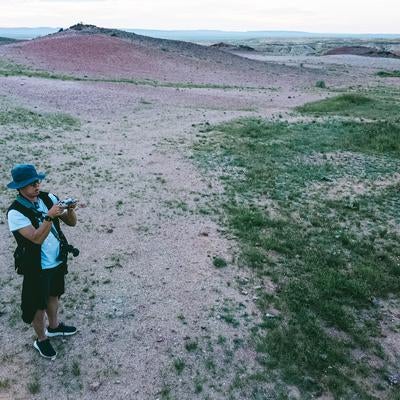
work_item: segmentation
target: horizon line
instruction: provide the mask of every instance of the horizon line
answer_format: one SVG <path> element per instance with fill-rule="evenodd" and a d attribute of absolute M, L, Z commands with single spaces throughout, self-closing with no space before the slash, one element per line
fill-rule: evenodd
<path fill-rule="evenodd" d="M 324 32 L 308 31 L 284 29 L 264 30 L 256 29 L 258 30 L 228 30 L 208 28 L 204 29 L 199 28 L 185 29 L 171 29 L 149 28 L 139 28 L 117 27 L 107 27 L 94 25 L 100 28 L 110 29 L 125 30 L 160 31 L 159 32 L 211 32 L 234 33 L 252 33 L 275 32 L 284 32 L 319 35 L 384 35 L 399 36 L 400 38 L 400 33 L 374 32 Z M 66 30 L 70 28 L 46 26 L 36 26 L 32 27 L 26 26 L 0 26 L 0 29 L 46 29 L 59 30 L 61 29 Z M 82 24 L 85 25 L 92 25 L 94 24 Z"/>

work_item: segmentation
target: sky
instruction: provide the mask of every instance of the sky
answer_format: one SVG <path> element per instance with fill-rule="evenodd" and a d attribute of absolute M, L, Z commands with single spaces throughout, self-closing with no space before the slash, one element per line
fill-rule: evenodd
<path fill-rule="evenodd" d="M 400 0 L 281 0 L 277 1 L 259 0 L 152 0 L 142 1 L 116 0 L 0 0 L 0 27 L 68 27 L 79 22 L 111 28 L 154 29 L 170 30 L 193 29 L 211 29 L 235 31 L 266 30 L 284 30 L 329 33 L 400 33 Z"/>

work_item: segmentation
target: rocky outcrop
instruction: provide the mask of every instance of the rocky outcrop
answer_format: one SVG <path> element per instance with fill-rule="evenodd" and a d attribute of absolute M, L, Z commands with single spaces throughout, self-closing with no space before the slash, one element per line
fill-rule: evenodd
<path fill-rule="evenodd" d="M 386 50 L 382 50 L 377 48 L 365 46 L 343 46 L 339 47 L 326 51 L 324 55 L 342 55 L 340 54 L 349 55 L 353 55 L 371 57 L 396 58 L 400 58 L 397 54 Z"/>

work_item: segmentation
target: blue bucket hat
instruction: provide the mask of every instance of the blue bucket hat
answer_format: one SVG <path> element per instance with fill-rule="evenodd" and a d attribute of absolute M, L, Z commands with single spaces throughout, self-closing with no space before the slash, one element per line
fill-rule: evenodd
<path fill-rule="evenodd" d="M 11 176 L 12 174 L 13 181 L 6 186 L 11 189 L 19 189 L 24 187 L 30 184 L 35 181 L 42 180 L 46 177 L 44 173 L 40 173 L 38 174 L 34 166 L 29 164 L 16 164 L 11 171 Z"/>

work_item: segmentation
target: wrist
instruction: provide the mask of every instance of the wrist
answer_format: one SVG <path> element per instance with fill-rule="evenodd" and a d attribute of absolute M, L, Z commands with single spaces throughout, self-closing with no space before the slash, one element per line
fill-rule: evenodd
<path fill-rule="evenodd" d="M 44 217 L 44 221 L 51 222 L 53 222 L 54 219 L 55 218 L 49 215 L 47 215 Z"/>

